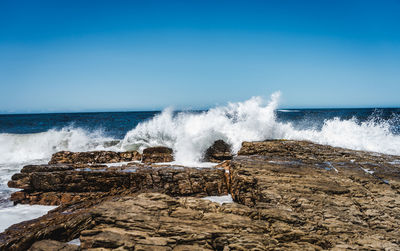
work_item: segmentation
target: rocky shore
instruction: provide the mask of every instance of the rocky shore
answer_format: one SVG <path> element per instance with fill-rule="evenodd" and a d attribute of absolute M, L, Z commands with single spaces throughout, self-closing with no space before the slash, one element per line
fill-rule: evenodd
<path fill-rule="evenodd" d="M 61 152 L 54 154 L 48 165 L 29 165 L 13 176 L 8 186 L 23 189 L 14 193 L 11 198 L 15 203 L 50 205 L 60 205 L 40 218 L 15 224 L 0 234 L 0 250 L 233 250 L 400 250 L 400 157 L 338 148 L 310 143 L 305 141 L 273 140 L 260 142 L 244 142 L 241 149 L 235 157 L 230 154 L 230 146 L 219 140 L 205 152 L 204 160 L 216 162 L 216 167 L 207 168 L 185 167 L 165 163 L 173 161 L 172 149 L 161 147 L 147 148 L 142 154 L 135 152 L 87 152 L 83 153 Z M 234 203 L 221 204 L 204 199 L 205 196 L 231 195 Z M 79 237 L 80 245 L 67 243 Z"/>

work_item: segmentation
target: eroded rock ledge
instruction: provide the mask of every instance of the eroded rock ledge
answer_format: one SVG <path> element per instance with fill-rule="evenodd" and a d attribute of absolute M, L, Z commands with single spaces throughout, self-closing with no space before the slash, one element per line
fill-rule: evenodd
<path fill-rule="evenodd" d="M 16 203 L 51 205 L 59 205 L 61 204 L 113 195 L 135 193 L 143 191 L 159 191 L 174 196 L 203 196 L 227 193 L 228 189 L 226 183 L 224 170 L 218 169 L 206 169 L 169 166 L 150 166 L 133 163 L 133 164 L 118 167 L 96 166 L 86 165 L 88 166 L 48 165 L 35 165 L 25 166 L 20 173 L 14 175 L 9 183 L 9 187 L 25 189 L 23 191 L 15 192 L 10 198 Z"/>
<path fill-rule="evenodd" d="M 47 196 L 51 192 L 58 196 L 81 196 L 63 203 L 63 199 L 53 200 L 62 205 L 39 219 L 13 225 L 0 235 L 0 250 L 25 250 L 32 246 L 32 250 L 44 250 L 57 246 L 69 250 L 89 249 L 94 250 L 262 250 L 400 250 L 400 157 L 356 151 L 319 145 L 302 141 L 275 140 L 260 142 L 245 142 L 237 156 L 214 169 L 202 169 L 167 166 L 163 167 L 137 163 L 112 167 L 56 164 L 44 166 L 27 166 L 9 182 L 11 186 L 23 188 L 20 202 L 45 203 L 45 200 L 26 198 L 37 193 Z M 194 197 L 221 194 L 230 193 L 236 203 L 222 205 Z M 65 242 L 80 237 L 81 247 L 65 245 Z"/>
<path fill-rule="evenodd" d="M 78 152 L 62 151 L 54 154 L 53 155 L 49 163 L 50 164 L 62 164 L 60 163 L 69 164 L 81 164 L 108 163 L 112 163 L 130 161 L 141 160 L 141 155 L 138 151 L 124 152 L 100 151 L 82 152 Z"/>

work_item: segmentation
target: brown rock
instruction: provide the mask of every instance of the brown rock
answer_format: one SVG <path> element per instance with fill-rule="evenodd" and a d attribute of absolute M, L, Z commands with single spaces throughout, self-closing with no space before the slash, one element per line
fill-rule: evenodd
<path fill-rule="evenodd" d="M 80 250 L 80 247 L 76 245 L 73 245 L 57 241 L 53 240 L 43 240 L 34 243 L 29 250 L 30 251 L 76 251 Z"/>
<path fill-rule="evenodd" d="M 261 142 L 244 142 L 239 155 L 215 168 L 199 169 L 160 167 L 138 165 L 135 170 L 121 168 L 101 171 L 80 171 L 56 168 L 50 172 L 45 172 L 46 168 L 41 167 L 35 168 L 31 167 L 12 178 L 13 183 L 26 189 L 14 196 L 20 198 L 57 194 L 69 201 L 73 194 L 98 193 L 104 196 L 79 200 L 61 206 L 41 218 L 14 225 L 0 235 L 0 250 L 26 250 L 34 243 L 44 239 L 64 242 L 79 237 L 82 249 L 172 250 L 341 250 L 345 249 L 362 250 L 400 250 L 400 186 L 399 157 L 319 145 L 303 141 L 288 141 L 276 140 Z M 228 190 L 236 203 L 221 205 L 193 197 L 198 196 L 223 194 Z"/>
<path fill-rule="evenodd" d="M 152 147 L 144 149 L 143 152 L 142 161 L 145 163 L 152 163 L 169 162 L 173 161 L 173 151 L 171 148 L 159 146 L 160 147 Z"/>
<path fill-rule="evenodd" d="M 213 143 L 213 145 L 208 148 L 205 153 L 204 157 L 204 161 L 211 162 L 221 162 L 225 160 L 229 160 L 232 159 L 231 146 L 222 140 L 218 140 Z"/>
<path fill-rule="evenodd" d="M 269 244 L 268 232 L 263 223 L 250 216 L 252 210 L 247 207 L 233 204 L 220 206 L 219 204 L 200 199 L 190 198 L 173 198 L 166 195 L 154 193 L 146 193 L 133 197 L 124 197 L 103 203 L 95 207 L 93 211 L 95 227 L 81 232 L 81 248 L 86 249 L 101 247 L 105 247 L 109 249 L 131 249 L 139 247 L 143 250 L 260 250 L 265 250 Z"/>
<path fill-rule="evenodd" d="M 84 164 L 91 163 L 89 164 L 98 163 L 112 163 L 130 161 L 141 160 L 141 155 L 137 151 L 125 152 L 100 151 L 84 152 L 76 152 L 63 151 L 53 154 L 49 164 L 61 164 L 59 163 L 68 164 Z"/>
<path fill-rule="evenodd" d="M 46 169 L 42 164 L 36 169 L 32 166 L 24 167 L 19 174 L 15 174 L 10 182 L 8 183 L 9 187 L 25 189 L 12 194 L 11 199 L 16 203 L 22 203 L 52 205 L 58 205 L 62 203 L 66 203 L 124 193 L 135 193 L 141 191 L 161 191 L 167 194 L 178 196 L 187 196 L 192 195 L 201 196 L 214 195 L 227 192 L 224 170 L 216 169 L 176 168 L 144 166 L 127 166 L 119 170 L 109 169 L 95 170 L 88 166 L 85 168 L 72 170 L 55 168 L 51 165 Z"/>
<path fill-rule="evenodd" d="M 0 233 L 0 250 L 27 250 L 36 242 L 43 240 L 55 240 L 63 242 L 69 241 L 79 236 L 79 234 L 83 229 L 87 229 L 92 222 L 92 216 L 87 209 L 100 201 L 92 201 L 88 201 L 84 204 L 78 204 L 67 207 L 60 207 L 51 211 L 47 214 L 39 218 L 32 220 L 16 224 L 7 229 L 2 233 Z M 47 241 L 46 242 L 37 244 L 33 248 L 33 250 L 42 250 L 39 248 L 51 247 L 53 243 Z M 70 246 L 58 243 L 54 243 L 58 247 L 74 248 Z M 69 251 L 73 249 L 65 249 Z"/>
<path fill-rule="evenodd" d="M 277 140 L 262 142 L 244 142 L 238 156 L 232 160 L 230 168 L 230 181 L 231 193 L 234 200 L 259 210 L 260 217 L 271 224 L 271 238 L 275 239 L 286 248 L 293 248 L 290 244 L 299 241 L 308 242 L 318 246 L 323 249 L 331 248 L 372 249 L 385 247 L 400 248 L 400 233 L 394 230 L 400 226 L 400 192 L 399 188 L 400 176 L 398 167 L 389 163 L 395 163 L 396 156 L 380 155 L 373 153 L 356 151 L 319 145 L 303 141 L 282 141 Z M 374 170 L 373 174 L 366 172 L 364 169 Z M 374 240 L 374 244 L 368 243 L 364 240 Z M 380 236 L 379 242 L 373 236 Z"/>

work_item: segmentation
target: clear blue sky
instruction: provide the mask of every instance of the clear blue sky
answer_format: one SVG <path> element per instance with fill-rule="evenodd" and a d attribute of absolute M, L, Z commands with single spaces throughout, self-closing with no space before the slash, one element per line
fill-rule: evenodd
<path fill-rule="evenodd" d="M 283 93 L 281 107 L 400 107 L 400 1 L 350 1 L 288 1 L 284 0 L 268 1 L 219 1 L 215 0 L 183 1 L 29 1 L 1 0 L 0 5 L 0 112 L 32 112 L 159 109 L 171 105 L 177 108 L 204 108 L 228 102 L 245 100 L 252 96 L 267 96 L 278 89 Z"/>

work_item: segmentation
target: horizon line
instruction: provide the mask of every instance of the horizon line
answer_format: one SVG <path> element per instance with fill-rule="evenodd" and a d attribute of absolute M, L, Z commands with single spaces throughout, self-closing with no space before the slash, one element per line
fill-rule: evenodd
<path fill-rule="evenodd" d="M 56 114 L 75 114 L 98 113 L 130 113 L 153 112 L 161 112 L 167 108 L 162 109 L 158 109 L 138 110 L 133 109 L 131 110 L 118 109 L 102 110 L 92 110 L 70 111 L 63 110 L 57 111 L 47 111 L 39 112 L 41 111 L 27 112 L 1 112 L 0 110 L 0 115 L 33 115 Z M 400 109 L 400 106 L 386 106 L 368 107 L 363 107 L 297 107 L 299 108 L 293 107 L 280 107 L 276 109 L 276 111 L 283 110 L 329 110 L 352 109 Z M 191 109 L 174 109 L 174 112 L 199 112 L 206 111 L 212 109 L 212 107 L 207 108 Z"/>

